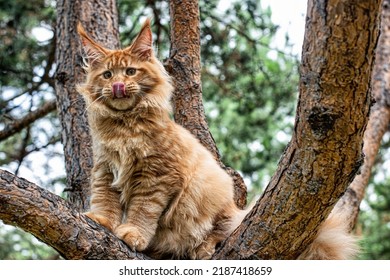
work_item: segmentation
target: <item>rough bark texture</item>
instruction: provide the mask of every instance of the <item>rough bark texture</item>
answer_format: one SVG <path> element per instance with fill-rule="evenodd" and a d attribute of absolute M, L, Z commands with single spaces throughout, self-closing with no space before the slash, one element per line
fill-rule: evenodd
<path fill-rule="evenodd" d="M 69 196 L 69 200 L 81 210 L 88 208 L 88 188 L 90 171 L 93 163 L 92 160 L 91 137 L 90 137 L 84 101 L 77 92 L 75 86 L 84 81 L 84 74 L 82 67 L 81 45 L 76 30 L 77 24 L 80 20 L 88 32 L 98 41 L 110 48 L 116 48 L 119 46 L 118 35 L 118 20 L 116 5 L 114 0 L 102 1 L 97 0 L 87 1 L 78 0 L 74 1 L 57 0 L 56 57 L 56 62 L 57 66 L 55 87 L 57 96 L 57 106 L 62 126 L 62 142 L 64 146 L 64 152 L 66 165 L 67 179 L 67 189 Z"/>
<path fill-rule="evenodd" d="M 364 158 L 364 163 L 360 171 L 351 184 L 347 192 L 338 203 L 336 207 L 342 207 L 345 212 L 349 212 L 350 229 L 352 230 L 356 223 L 358 216 L 360 202 L 364 199 L 365 190 L 368 185 L 374 163 L 381 144 L 382 137 L 388 129 L 390 121 L 390 40 L 390 0 L 384 0 L 382 5 L 381 30 L 376 51 L 375 62 L 372 75 L 372 96 L 375 102 L 371 109 L 369 118 L 366 130 L 364 134 L 364 144 L 363 148 Z"/>
<path fill-rule="evenodd" d="M 279 164 L 276 172 L 261 198 L 243 223 L 222 246 L 214 258 L 241 259 L 295 259 L 314 238 L 320 224 L 327 216 L 354 178 L 363 161 L 362 149 L 363 135 L 367 122 L 370 104 L 370 81 L 374 55 L 379 31 L 380 0 L 372 1 L 351 0 L 347 1 L 327 0 L 309 0 L 308 5 L 305 37 L 303 45 L 300 86 L 300 92 L 294 133 L 292 139 Z"/>
<path fill-rule="evenodd" d="M 211 151 L 220 164 L 232 177 L 235 183 L 235 197 L 238 206 L 244 207 L 246 203 L 246 187 L 242 178 L 237 171 L 225 166 L 222 162 L 218 149 L 208 127 L 207 121 L 205 116 L 202 98 L 201 71 L 200 46 L 200 23 L 198 1 L 188 0 L 174 0 L 170 2 L 171 28 L 171 42 L 170 57 L 166 65 L 167 68 L 173 78 L 175 89 L 173 97 L 174 115 L 175 121 L 189 130 L 199 139 L 201 143 Z"/>
<path fill-rule="evenodd" d="M 0 170 L 0 184 L 1 188 L 0 197 L 0 218 L 4 223 L 14 225 L 32 234 L 46 243 L 55 249 L 66 259 L 148 259 L 143 255 L 132 251 L 121 241 L 115 236 L 103 227 L 82 215 L 77 211 L 67 202 L 60 197 L 53 194 L 37 186 L 6 171 Z"/>

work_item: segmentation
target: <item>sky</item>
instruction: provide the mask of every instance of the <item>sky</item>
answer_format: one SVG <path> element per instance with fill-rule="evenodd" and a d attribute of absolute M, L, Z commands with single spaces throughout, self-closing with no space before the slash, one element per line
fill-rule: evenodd
<path fill-rule="evenodd" d="M 267 7 L 271 7 L 272 15 L 271 19 L 273 23 L 280 26 L 280 27 L 276 36 L 275 46 L 280 46 L 281 49 L 284 45 L 284 37 L 287 32 L 292 42 L 294 45 L 293 50 L 294 54 L 300 55 L 301 53 L 302 46 L 304 34 L 305 19 L 307 6 L 307 0 L 295 0 L 291 1 L 281 0 L 261 0 L 261 4 L 263 8 Z"/>

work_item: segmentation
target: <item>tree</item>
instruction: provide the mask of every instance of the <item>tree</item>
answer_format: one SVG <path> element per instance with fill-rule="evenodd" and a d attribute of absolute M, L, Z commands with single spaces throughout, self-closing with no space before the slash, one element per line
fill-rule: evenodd
<path fill-rule="evenodd" d="M 370 105 L 369 85 L 375 47 L 377 43 L 380 1 L 360 4 L 353 0 L 344 2 L 332 1 L 309 1 L 308 17 L 301 72 L 300 91 L 294 135 L 281 160 L 277 170 L 269 185 L 256 205 L 253 212 L 222 246 L 214 257 L 221 258 L 296 258 L 314 237 L 319 225 L 323 221 L 354 178 L 362 162 L 361 145 Z M 49 243 L 67 258 L 145 258 L 114 241 L 115 237 L 104 229 L 81 216 L 59 198 L 2 170 L 0 174 L 0 209 L 1 217 L 5 222 L 18 225 Z M 168 66 L 174 74 L 178 66 L 193 70 L 196 82 L 187 84 L 186 89 L 194 90 L 194 107 L 199 118 L 195 135 L 210 135 L 206 126 L 202 126 L 203 111 L 200 105 L 200 65 L 196 55 L 200 52 L 196 42 L 194 48 L 186 53 L 194 55 L 194 60 L 188 62 L 185 55 L 181 56 L 182 49 L 172 49 Z M 198 8 L 193 0 L 182 6 L 192 10 L 180 10 L 172 0 L 170 9 L 178 14 L 172 15 L 173 45 L 175 33 L 180 34 L 187 27 L 187 34 L 197 40 L 199 31 L 188 25 L 178 24 L 190 20 L 197 21 Z M 73 72 L 59 71 L 57 77 L 59 83 L 69 82 L 68 75 Z M 99 249 L 100 238 L 112 241 L 103 254 Z M 79 246 L 84 248 L 75 254 L 75 230 L 80 240 Z M 80 117 L 81 124 L 78 133 L 85 133 L 85 120 Z M 73 190 L 85 185 L 76 181 L 71 186 Z M 88 197 L 83 190 L 75 192 L 84 197 Z M 64 239 L 58 240 L 58 231 L 62 231 Z M 195 15 L 190 19 L 180 13 Z M 16 196 L 23 198 L 18 201 L 12 200 Z M 354 15 L 345 19 L 344 13 Z M 180 102 L 175 102 L 177 113 Z M 37 213 L 41 213 L 41 219 L 36 219 Z M 68 173 L 75 170 L 68 167 Z M 61 27 L 57 32 L 61 36 Z M 49 205 L 58 205 L 55 209 Z M 69 223 L 57 223 L 65 220 Z M 87 246 L 83 240 L 89 240 Z M 189 81 L 184 80 L 182 85 Z"/>

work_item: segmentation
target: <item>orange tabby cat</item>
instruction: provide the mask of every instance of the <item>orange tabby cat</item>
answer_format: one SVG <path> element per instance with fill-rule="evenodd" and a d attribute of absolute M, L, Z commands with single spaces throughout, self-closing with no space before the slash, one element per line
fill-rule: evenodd
<path fill-rule="evenodd" d="M 206 148 L 202 146 L 193 135 L 170 119 L 170 98 L 172 90 L 171 80 L 164 68 L 154 55 L 152 47 L 152 36 L 149 19 L 144 24 L 139 34 L 130 46 L 121 50 L 109 50 L 94 42 L 79 24 L 78 31 L 87 54 L 88 62 L 86 66 L 87 76 L 86 83 L 78 87 L 86 102 L 93 143 L 94 161 L 91 184 L 91 208 L 87 215 L 113 232 L 134 250 L 143 251 L 156 258 L 177 258 L 208 259 L 213 254 L 216 244 L 225 239 L 238 225 L 247 212 L 237 209 L 233 199 L 233 181 L 220 167 Z M 306 256 L 318 257 L 310 252 Z"/>

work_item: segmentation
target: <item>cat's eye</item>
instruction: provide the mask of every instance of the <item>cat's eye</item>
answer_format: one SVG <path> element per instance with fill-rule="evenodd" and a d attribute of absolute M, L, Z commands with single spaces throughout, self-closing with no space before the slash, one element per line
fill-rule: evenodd
<path fill-rule="evenodd" d="M 106 71 L 103 73 L 103 77 L 106 79 L 110 79 L 112 76 L 112 72 L 110 71 Z"/>
<path fill-rule="evenodd" d="M 136 74 L 136 69 L 134 68 L 127 68 L 126 71 L 126 75 L 132 76 Z"/>

